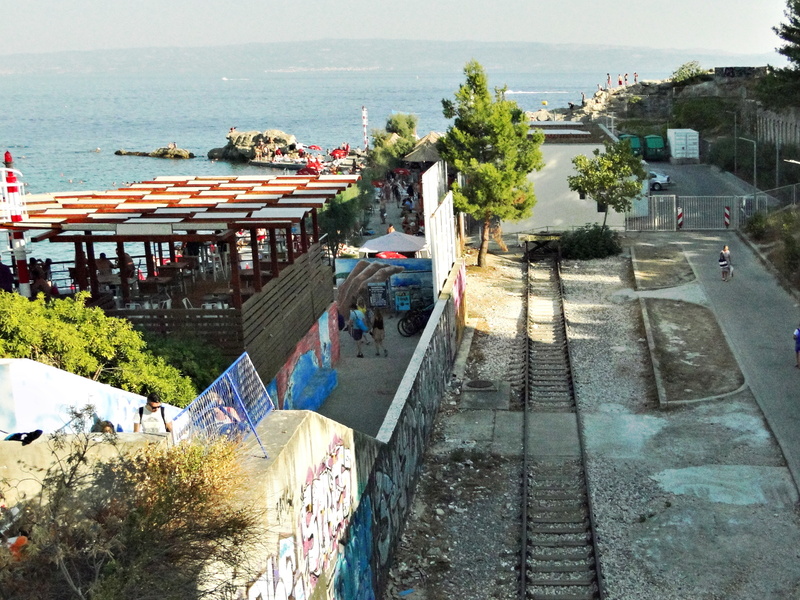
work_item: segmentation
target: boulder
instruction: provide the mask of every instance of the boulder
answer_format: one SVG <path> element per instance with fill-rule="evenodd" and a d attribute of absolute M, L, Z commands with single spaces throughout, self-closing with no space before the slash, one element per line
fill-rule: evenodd
<path fill-rule="evenodd" d="M 138 156 L 173 159 L 188 159 L 193 158 L 196 156 L 187 150 L 174 147 L 163 147 L 151 152 L 129 151 L 122 149 L 115 151 L 114 155 L 125 156 Z"/>
<path fill-rule="evenodd" d="M 245 162 L 255 158 L 255 146 L 262 141 L 268 145 L 270 140 L 279 147 L 286 148 L 296 144 L 295 136 L 276 129 L 269 129 L 262 132 L 256 130 L 252 131 L 239 131 L 233 128 L 227 135 L 227 143 L 225 147 L 212 149 L 208 153 L 208 158 L 212 160 L 225 160 L 233 162 Z"/>

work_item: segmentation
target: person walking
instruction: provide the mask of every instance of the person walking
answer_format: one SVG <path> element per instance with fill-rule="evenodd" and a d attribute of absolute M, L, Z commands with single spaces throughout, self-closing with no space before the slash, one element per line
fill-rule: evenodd
<path fill-rule="evenodd" d="M 795 345 L 796 363 L 795 367 L 800 369 L 800 326 L 793 331 L 793 337 L 795 341 Z"/>
<path fill-rule="evenodd" d="M 721 250 L 718 260 L 719 267 L 721 271 L 722 281 L 726 283 L 729 279 L 730 270 L 730 266 L 728 261 L 723 250 L 722 252 Z"/>
<path fill-rule="evenodd" d="M 384 321 L 381 309 L 377 307 L 374 311 L 372 318 L 372 325 L 371 334 L 375 342 L 376 356 L 380 356 L 382 350 L 384 357 L 388 357 L 388 351 L 384 346 L 385 334 Z"/>
<path fill-rule="evenodd" d="M 358 309 L 357 305 L 354 301 L 350 306 L 349 318 L 348 323 L 350 333 L 356 344 L 357 353 L 357 357 L 362 358 L 364 357 L 362 350 L 363 339 L 364 333 L 368 330 L 363 313 Z"/>
<path fill-rule="evenodd" d="M 728 245 L 725 245 L 722 250 L 722 254 L 728 262 L 729 272 L 729 277 L 731 278 L 733 277 L 734 269 L 732 262 L 731 253 Z"/>

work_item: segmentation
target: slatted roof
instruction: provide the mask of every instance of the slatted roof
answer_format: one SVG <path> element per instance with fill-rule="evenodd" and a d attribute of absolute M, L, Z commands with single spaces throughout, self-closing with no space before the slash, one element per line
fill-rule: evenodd
<path fill-rule="evenodd" d="M 0 229 L 49 230 L 47 237 L 53 241 L 70 241 L 74 235 L 94 235 L 116 239 L 149 236 L 176 236 L 209 231 L 286 227 L 299 222 L 311 211 L 322 206 L 359 179 L 359 175 L 327 175 L 309 176 L 289 175 L 247 176 L 208 176 L 186 177 L 165 176 L 104 192 L 56 193 L 24 197 L 27 215 L 21 222 L 0 222 Z"/>

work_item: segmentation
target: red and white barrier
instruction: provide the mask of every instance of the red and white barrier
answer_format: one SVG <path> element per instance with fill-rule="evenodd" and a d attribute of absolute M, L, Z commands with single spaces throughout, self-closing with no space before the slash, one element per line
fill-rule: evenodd
<path fill-rule="evenodd" d="M 678 229 L 682 229 L 683 225 L 683 211 L 682 207 L 678 206 L 677 209 L 677 227 Z"/>
<path fill-rule="evenodd" d="M 725 206 L 724 209 L 724 224 L 726 228 L 729 228 L 731 220 L 731 211 L 729 206 Z"/>

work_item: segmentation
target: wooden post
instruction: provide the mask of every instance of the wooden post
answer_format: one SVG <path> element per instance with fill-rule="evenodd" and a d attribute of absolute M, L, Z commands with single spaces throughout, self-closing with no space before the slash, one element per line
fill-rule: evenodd
<path fill-rule="evenodd" d="M 118 240 L 117 245 L 117 261 L 120 280 L 120 288 L 123 301 L 123 305 L 130 301 L 130 288 L 127 277 L 125 272 L 126 266 L 124 243 Z M 135 269 L 134 270 L 134 277 L 136 276 Z"/>
<path fill-rule="evenodd" d="M 278 257 L 277 242 L 277 236 L 275 228 L 270 228 L 269 231 L 270 256 L 271 262 L 271 271 L 273 277 L 278 277 L 279 273 Z"/>
<path fill-rule="evenodd" d="M 287 261 L 290 265 L 294 263 L 294 243 L 291 224 L 285 228 L 286 243 L 287 255 Z"/>
<path fill-rule="evenodd" d="M 234 240 L 228 243 L 228 253 L 230 260 L 231 276 L 230 283 L 232 287 L 232 302 L 235 309 L 242 309 L 242 303 L 241 282 L 239 270 L 239 256 L 235 238 Z"/>
<path fill-rule="evenodd" d="M 90 283 L 90 290 L 93 297 L 96 298 L 99 296 L 99 287 L 97 279 L 97 271 L 93 246 L 92 241 L 87 241 L 86 245 L 89 271 L 88 275 Z M 84 232 L 89 236 L 92 232 Z"/>
<path fill-rule="evenodd" d="M 255 292 L 259 292 L 262 290 L 261 271 L 260 257 L 258 251 L 257 229 L 250 229 L 250 246 L 253 259 L 253 283 Z"/>

